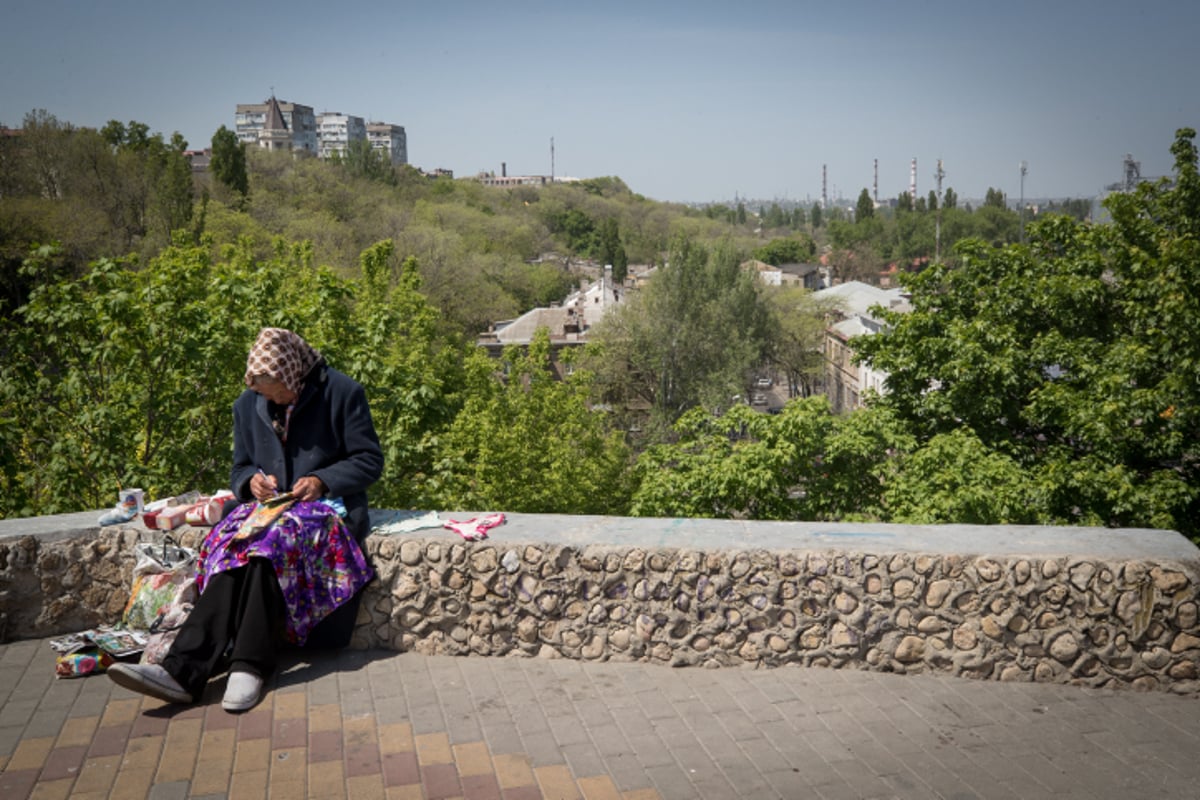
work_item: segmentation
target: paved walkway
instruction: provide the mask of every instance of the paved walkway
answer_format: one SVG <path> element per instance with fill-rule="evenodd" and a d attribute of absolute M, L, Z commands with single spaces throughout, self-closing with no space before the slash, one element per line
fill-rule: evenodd
<path fill-rule="evenodd" d="M 223 681 L 215 681 L 197 707 L 169 706 L 121 689 L 102 676 L 56 681 L 53 651 L 40 639 L 0 646 L 0 798 L 421 798 L 843 798 L 1200 798 L 1200 700 L 1163 694 L 816 669 L 673 669 L 652 665 L 503 658 L 428 657 L 372 651 L 320 655 L 292 654 L 259 707 L 238 717 L 220 710 Z"/>

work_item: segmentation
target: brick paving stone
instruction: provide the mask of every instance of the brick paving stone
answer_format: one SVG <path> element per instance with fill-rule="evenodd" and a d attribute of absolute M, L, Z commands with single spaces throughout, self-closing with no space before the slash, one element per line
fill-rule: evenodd
<path fill-rule="evenodd" d="M 122 764 L 122 770 L 129 769 L 156 769 L 162 750 L 164 737 L 160 736 L 129 739 L 126 747 Z"/>
<path fill-rule="evenodd" d="M 205 727 L 202 733 L 197 761 L 201 763 L 219 760 L 224 761 L 232 761 L 236 746 L 236 731 L 232 729 L 213 729 Z"/>
<path fill-rule="evenodd" d="M 39 780 L 31 795 L 32 800 L 65 800 L 69 797 L 75 798 L 79 796 L 72 791 L 75 780 L 70 778 L 50 780 Z"/>
<path fill-rule="evenodd" d="M 308 796 L 325 800 L 333 800 L 333 798 L 344 798 L 346 794 L 346 782 L 342 765 L 340 761 L 315 763 L 311 762 L 307 765 L 307 782 Z"/>
<path fill-rule="evenodd" d="M 165 736 L 168 728 L 169 718 L 162 716 L 146 713 L 141 713 L 134 718 L 129 735 L 131 739 L 146 737 L 158 737 Z"/>
<path fill-rule="evenodd" d="M 487 749 L 487 742 L 481 741 L 473 741 L 466 744 L 452 746 L 451 750 L 454 755 L 454 763 L 458 765 L 458 775 L 464 776 L 471 775 L 491 775 L 493 770 L 491 753 Z"/>
<path fill-rule="evenodd" d="M 577 780 L 580 792 L 584 800 L 621 800 L 619 791 L 611 779 L 607 776 L 595 776 L 593 777 L 582 777 Z"/>
<path fill-rule="evenodd" d="M 595 775 L 605 772 L 605 762 L 592 744 L 588 742 L 586 743 L 567 745 L 562 748 L 562 757 L 575 775 Z"/>
<path fill-rule="evenodd" d="M 52 749 L 55 741 L 54 737 L 29 737 L 21 740 L 10 758 L 6 767 L 6 771 L 20 771 L 28 769 L 40 770 L 45 762 Z"/>
<path fill-rule="evenodd" d="M 9 769 L 0 774 L 0 796 L 7 798 L 26 798 L 32 793 L 40 773 L 40 769 Z"/>
<path fill-rule="evenodd" d="M 87 751 L 87 745 L 74 745 L 66 747 L 55 747 L 48 753 L 42 768 L 41 780 L 47 780 L 51 781 L 68 777 L 72 778 L 76 777 L 83 764 Z"/>
<path fill-rule="evenodd" d="M 301 747 L 307 744 L 307 722 L 304 718 L 282 719 L 277 718 L 273 720 L 272 747 L 277 748 Z"/>
<path fill-rule="evenodd" d="M 343 735 L 341 729 L 335 730 L 323 730 L 310 732 L 307 739 L 308 755 L 310 763 L 335 761 L 340 763 L 343 758 Z"/>
<path fill-rule="evenodd" d="M 483 726 L 483 739 L 492 744 L 493 752 L 503 752 L 508 753 L 519 752 L 521 738 L 518 730 L 515 725 L 508 721 Z"/>
<path fill-rule="evenodd" d="M 502 796 L 503 800 L 544 800 L 543 794 L 537 786 L 527 785 L 502 789 Z"/>
<path fill-rule="evenodd" d="M 462 795 L 462 788 L 456 768 L 453 763 L 437 763 L 421 766 L 422 783 L 427 796 L 428 800 L 441 800 Z"/>
<path fill-rule="evenodd" d="M 148 800 L 183 800 L 187 798 L 190 787 L 186 781 L 171 781 L 173 782 L 157 783 L 151 788 Z"/>
<path fill-rule="evenodd" d="M 382 755 L 381 764 L 385 785 L 390 786 L 419 783 L 421 779 L 421 770 L 415 752 L 395 752 Z"/>
<path fill-rule="evenodd" d="M 770 796 L 781 798 L 799 798 L 812 796 L 811 786 L 800 773 L 798 769 L 792 768 L 763 772 L 763 777 L 772 790 Z"/>
<path fill-rule="evenodd" d="M 677 764 L 648 767 L 646 771 L 647 777 L 665 800 L 693 800 L 697 799 L 696 789 L 683 769 Z"/>
<path fill-rule="evenodd" d="M 559 800 L 577 800 L 580 796 L 578 787 L 568 767 L 561 765 L 547 765 L 534 770 L 537 782 L 543 796 L 547 798 L 555 798 Z"/>
<path fill-rule="evenodd" d="M 645 787 L 648 782 L 644 774 L 644 768 L 633 752 L 627 752 L 614 755 L 609 755 L 604 757 L 605 770 L 608 775 L 622 792 Z"/>
<path fill-rule="evenodd" d="M 670 749 L 658 735 L 652 731 L 647 731 L 637 735 L 627 735 L 627 740 L 632 751 L 640 764 L 645 767 L 668 765 L 674 763 L 674 757 L 670 754 Z"/>
<path fill-rule="evenodd" d="M 232 757 L 198 762 L 190 783 L 192 795 L 224 795 L 228 788 L 232 774 Z"/>
<path fill-rule="evenodd" d="M 363 775 L 378 774 L 382 771 L 381 760 L 377 742 L 371 741 L 345 745 L 343 758 L 347 778 Z"/>
<path fill-rule="evenodd" d="M 527 758 L 521 755 L 509 754 L 495 754 L 492 759 L 498 781 L 503 789 L 534 785 L 535 779 L 533 770 Z"/>
<path fill-rule="evenodd" d="M 5 728 L 0 726 L 0 773 L 5 768 L 7 760 L 19 744 L 21 740 L 23 728 L 15 726 Z"/>
<path fill-rule="evenodd" d="M 444 733 L 432 733 L 430 734 L 422 734 L 415 736 L 415 748 L 420 765 L 447 764 L 453 763 L 453 753 L 448 736 Z"/>
<path fill-rule="evenodd" d="M 235 768 L 230 784 L 229 800 L 261 800 L 267 795 L 268 783 L 268 770 L 264 768 L 251 771 L 239 772 Z"/>
<path fill-rule="evenodd" d="M 57 708 L 45 709 L 39 706 L 38 710 L 33 713 L 25 725 L 24 735 L 36 737 L 51 736 L 57 736 L 68 717 L 68 708 Z"/>
<path fill-rule="evenodd" d="M 267 769 L 270 764 L 270 740 L 263 738 L 238 740 L 235 751 L 233 771 L 235 775 L 244 772 L 255 772 Z"/>
<path fill-rule="evenodd" d="M 599 753 L 603 755 L 612 754 L 620 754 L 630 752 L 630 745 L 622 730 L 614 721 L 597 726 L 590 725 L 586 726 L 589 737 Z"/>
<path fill-rule="evenodd" d="M 237 736 L 238 740 L 257 739 L 269 739 L 272 733 L 273 723 L 273 714 L 269 709 L 259 708 L 238 715 Z"/>
<path fill-rule="evenodd" d="M 89 745 L 88 757 L 98 757 L 112 755 L 123 755 L 126 749 L 133 723 L 125 723 L 111 726 L 98 727 Z"/>
<path fill-rule="evenodd" d="M 494 774 L 480 774 L 478 775 L 460 775 L 459 778 L 464 800 L 501 800 L 501 790 Z"/>

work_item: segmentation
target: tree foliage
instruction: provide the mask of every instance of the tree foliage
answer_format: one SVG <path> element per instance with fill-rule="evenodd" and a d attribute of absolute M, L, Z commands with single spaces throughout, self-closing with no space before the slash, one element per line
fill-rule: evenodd
<path fill-rule="evenodd" d="M 209 167 L 213 176 L 219 184 L 235 194 L 235 205 L 242 205 L 249 194 L 249 181 L 245 145 L 239 141 L 236 134 L 222 125 L 213 136 L 211 142 L 212 153 Z"/>
<path fill-rule="evenodd" d="M 1108 202 L 1114 221 L 1111 226 L 1091 226 L 1058 216 L 1031 225 L 1029 245 L 995 249 L 979 241 L 959 243 L 957 267 L 938 265 L 905 280 L 914 297 L 912 314 L 887 314 L 893 330 L 858 342 L 865 361 L 889 374 L 887 403 L 923 442 L 954 435 L 959 446 L 978 450 L 976 460 L 1012 477 L 1007 458 L 1025 474 L 1031 513 L 1041 521 L 1177 528 L 1195 534 L 1200 481 L 1200 340 L 1193 323 L 1200 313 L 1200 245 L 1200 191 L 1192 129 L 1182 129 L 1172 149 L 1176 159 L 1176 184 L 1143 184 L 1135 193 L 1113 196 Z"/>
<path fill-rule="evenodd" d="M 765 356 L 769 315 L 756 278 L 740 268 L 740 255 L 726 244 L 712 250 L 683 237 L 674 242 L 668 262 L 656 271 L 644 289 L 609 313 L 595 329 L 592 339 L 597 344 L 589 364 L 597 374 L 597 387 L 603 397 L 624 406 L 646 404 L 656 425 L 668 425 L 689 408 L 703 405 L 712 408 L 726 407 L 744 392 L 750 374 Z"/>
<path fill-rule="evenodd" d="M 547 329 L 541 328 L 527 349 L 507 348 L 499 365 L 480 350 L 473 351 L 468 363 L 469 389 L 464 407 L 438 442 L 438 460 L 426 487 L 427 495 L 442 507 L 483 510 L 498 509 L 536 513 L 563 512 L 586 514 L 623 513 L 628 503 L 626 476 L 630 454 L 620 434 L 609 429 L 602 413 L 588 407 L 588 376 L 579 370 L 564 381 L 557 380 L 550 362 L 550 344 Z M 499 366 L 506 375 L 502 383 L 494 377 Z"/>

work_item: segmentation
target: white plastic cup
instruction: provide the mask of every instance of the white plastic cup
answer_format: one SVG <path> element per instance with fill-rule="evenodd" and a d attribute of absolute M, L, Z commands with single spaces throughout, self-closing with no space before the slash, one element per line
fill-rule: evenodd
<path fill-rule="evenodd" d="M 139 488 L 121 489 L 119 495 L 119 507 L 130 512 L 135 514 L 140 513 L 144 510 L 144 491 Z"/>

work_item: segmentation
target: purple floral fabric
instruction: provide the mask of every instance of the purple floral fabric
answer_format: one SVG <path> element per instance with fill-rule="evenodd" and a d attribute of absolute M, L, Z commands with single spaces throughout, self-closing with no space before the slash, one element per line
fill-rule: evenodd
<path fill-rule="evenodd" d="M 256 537 L 239 541 L 233 539 L 239 527 L 257 505 L 253 502 L 242 504 L 210 531 L 200 547 L 196 588 L 202 592 L 208 576 L 245 565 L 251 557 L 263 557 L 272 562 L 288 611 L 286 630 L 289 641 L 303 645 L 315 625 L 336 608 L 348 600 L 374 577 L 374 573 L 356 541 L 333 508 L 319 502 L 296 502 L 271 526 Z"/>

